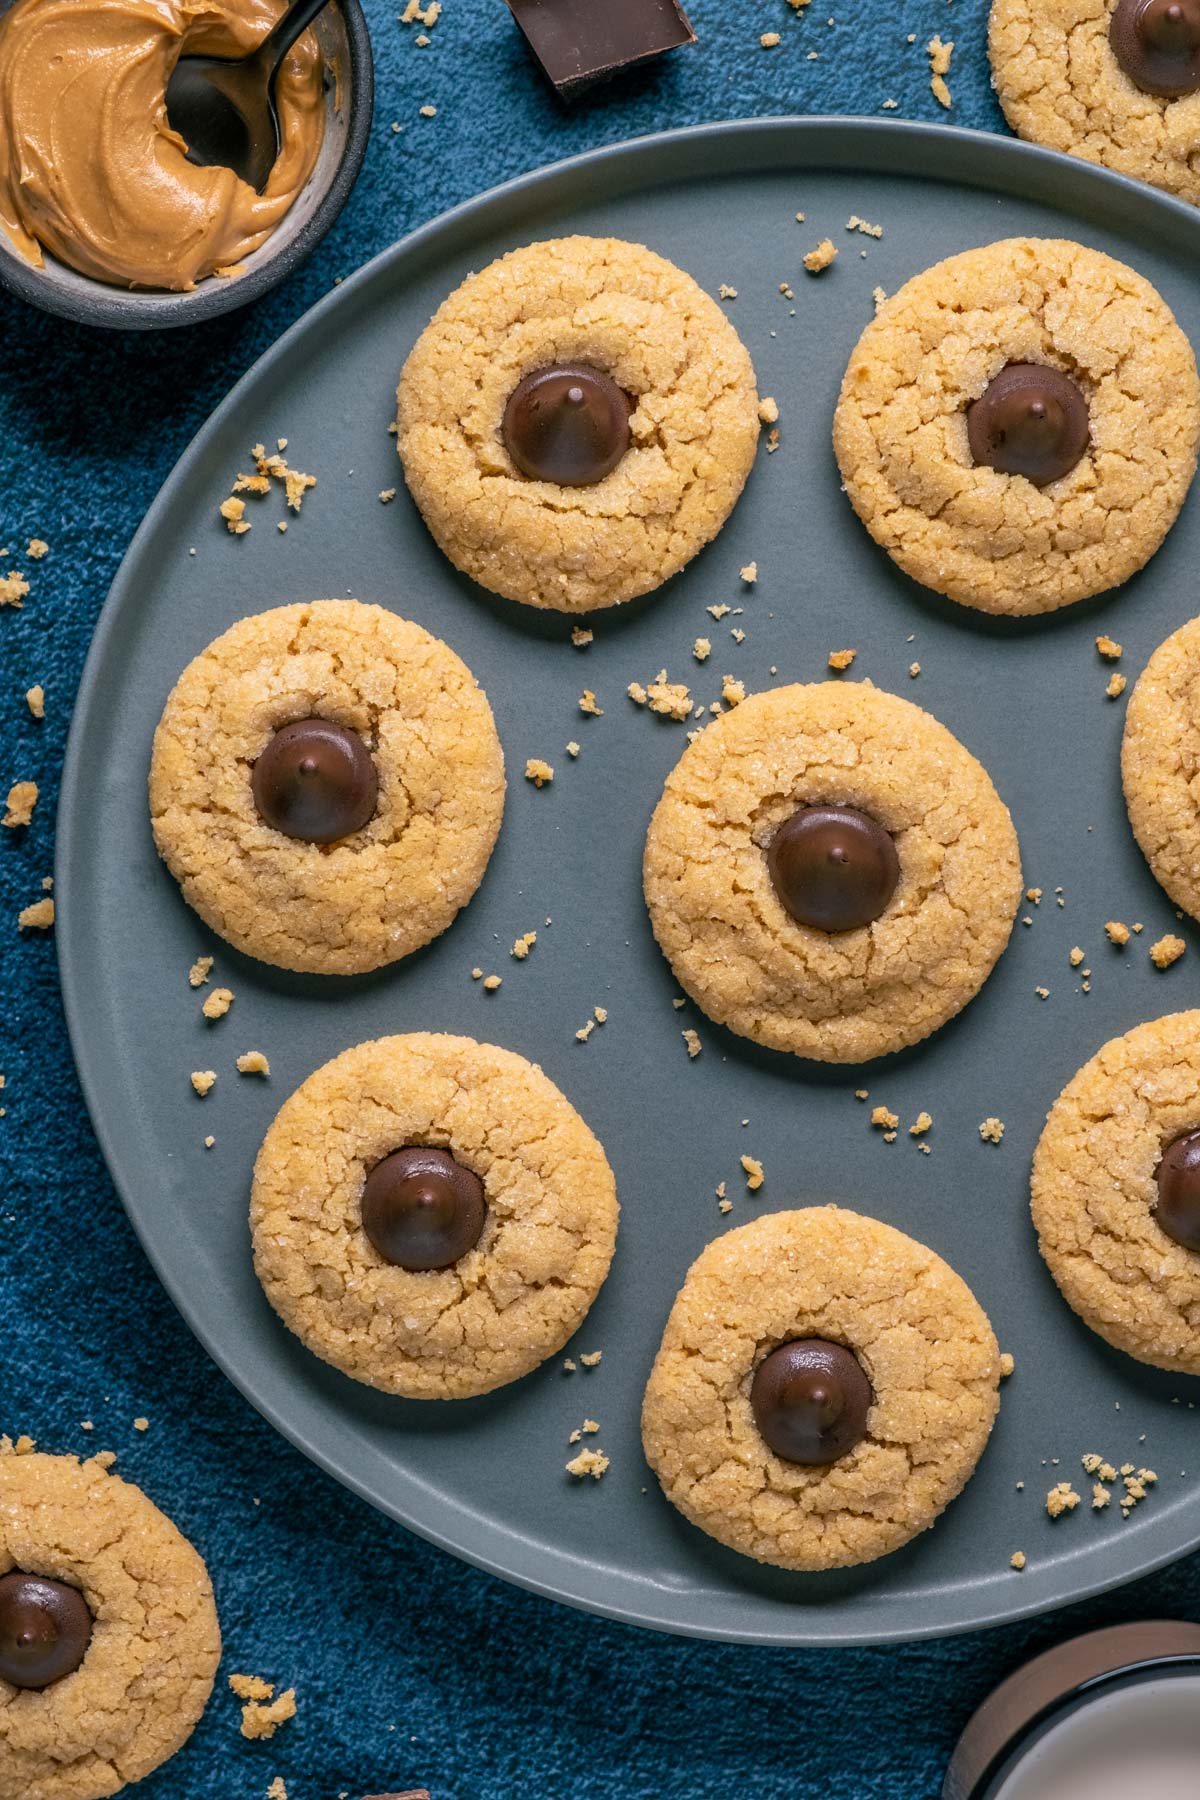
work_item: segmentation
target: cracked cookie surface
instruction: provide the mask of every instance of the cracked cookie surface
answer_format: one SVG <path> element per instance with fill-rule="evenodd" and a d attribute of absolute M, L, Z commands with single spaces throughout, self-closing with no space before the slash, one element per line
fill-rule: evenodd
<path fill-rule="evenodd" d="M 1158 1197 L 1155 1172 L 1166 1145 L 1200 1124 L 1200 1011 L 1189 1011 L 1146 1023 L 1109 1042 L 1073 1077 L 1051 1109 L 1033 1163 L 1032 1210 L 1041 1252 L 1068 1305 L 1103 1339 L 1144 1363 L 1181 1373 L 1200 1374 L 1200 1253 L 1187 1249 L 1165 1233 L 1154 1218 Z"/>
<path fill-rule="evenodd" d="M 98 1462 L 40 1453 L 18 1454 L 0 1448 L 0 1576 L 14 1570 L 66 1583 L 82 1593 L 94 1620 L 91 1642 L 77 1670 L 43 1690 L 16 1690 L 0 1678 L 0 1800 L 98 1800 L 147 1775 L 184 1745 L 208 1703 L 220 1655 L 220 1636 L 209 1576 L 196 1550 L 140 1490 L 110 1473 Z"/>
<path fill-rule="evenodd" d="M 278 1112 L 256 1160 L 251 1206 L 255 1267 L 272 1306 L 311 1351 L 355 1379 L 385 1391 L 420 1399 L 451 1399 L 484 1393 L 522 1376 L 560 1349 L 583 1320 L 609 1270 L 619 1212 L 613 1176 L 598 1140 L 542 1070 L 511 1051 L 462 1037 L 421 1033 L 375 1040 L 348 1050 L 310 1076 Z M 488 1214 L 480 1241 L 449 1269 L 413 1272 L 385 1262 L 361 1228 L 361 1196 L 366 1175 L 383 1157 L 408 1144 L 442 1147 L 483 1182 Z"/>
<path fill-rule="evenodd" d="M 1018 844 L 1012 821 L 984 769 L 945 727 L 915 705 L 864 684 L 827 683 L 784 687 L 750 697 L 702 731 L 669 776 L 648 831 L 644 860 L 645 894 L 655 935 L 682 986 L 711 1018 L 762 1044 L 824 1062 L 860 1062 L 918 1041 L 959 1012 L 983 983 L 1008 941 L 1021 891 Z M 861 809 L 894 837 L 901 875 L 887 910 L 870 925 L 834 934 L 800 924 L 784 909 L 771 880 L 765 851 L 774 833 L 797 806 L 824 803 Z"/>
<path fill-rule="evenodd" d="M 1118 0 L 993 0 L 988 33 L 994 88 L 1010 125 L 1023 138 L 1095 163 L 1162 188 L 1194 204 L 1200 202 L 1200 97 L 1162 98 L 1140 90 L 1121 67 L 1109 41 L 1110 22 Z"/>
<path fill-rule="evenodd" d="M 718 1238 L 693 1264 L 672 1309 L 645 1394 L 641 1424 L 646 1455 L 668 1498 L 689 1520 L 719 1541 L 756 1560 L 795 1570 L 821 1570 L 861 1564 L 893 1551 L 930 1526 L 965 1485 L 986 1444 L 998 1406 L 999 1356 L 990 1323 L 967 1285 L 938 1255 L 890 1226 L 840 1208 L 825 1206 L 767 1216 Z M 749 1400 L 754 1369 L 780 1343 L 814 1337 L 844 1345 L 856 1355 L 874 1389 L 865 1439 L 838 1461 L 823 1467 L 801 1466 L 778 1457 L 760 1437 Z"/>
<path fill-rule="evenodd" d="M 872 537 L 912 579 L 974 609 L 1013 616 L 1048 612 L 1120 585 L 1157 551 L 1179 512 L 1195 471 L 1200 428 L 1200 390 L 1193 351 L 1163 299 L 1143 277 L 1108 256 L 1067 240 L 1016 238 L 956 255 L 909 280 L 882 308 L 860 337 L 844 376 L 834 422 L 834 447 L 848 496 Z M 1089 405 L 1090 444 L 1072 470 L 1046 486 L 972 462 L 966 410 L 1009 363 L 1050 364 L 1076 381 Z"/>
<path fill-rule="evenodd" d="M 408 955 L 444 931 L 479 886 L 500 828 L 505 789 L 503 756 L 488 701 L 468 668 L 446 644 L 385 609 L 351 600 L 329 600 L 282 607 L 239 621 L 189 664 L 170 695 L 155 736 L 148 792 L 156 844 L 188 902 L 212 929 L 247 954 L 286 969 L 334 974 L 365 972 Z M 251 767 L 280 727 L 316 715 L 357 731 L 372 753 L 380 788 L 375 814 L 362 829 L 332 845 L 300 841 L 272 828 L 258 813 L 251 787 Z"/>
<path fill-rule="evenodd" d="M 1134 834 L 1155 876 L 1175 904 L 1200 919 L 1200 617 L 1181 627 L 1155 651 L 1136 685 L 1128 706 L 1122 750 L 1122 775 L 1127 807 Z"/>
<path fill-rule="evenodd" d="M 437 543 L 452 562 L 484 587 L 523 604 L 575 613 L 605 607 L 652 591 L 681 569 L 721 528 L 740 495 L 753 461 L 759 428 L 754 372 L 746 348 L 717 304 L 687 274 L 645 247 L 609 238 L 570 237 L 516 249 L 468 279 L 443 303 L 407 359 L 398 388 L 397 441 L 409 489 Z M 510 394 L 528 373 L 553 364 L 589 365 L 610 375 L 633 402 L 630 448 L 610 474 L 592 486 L 569 487 L 521 477 L 504 444 L 500 426 Z"/>

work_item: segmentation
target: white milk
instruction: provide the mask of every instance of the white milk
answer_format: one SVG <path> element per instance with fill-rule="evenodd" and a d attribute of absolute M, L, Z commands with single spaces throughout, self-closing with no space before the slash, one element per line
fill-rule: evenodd
<path fill-rule="evenodd" d="M 1111 1691 L 1077 1708 L 1051 1729 L 995 1791 L 995 1800 L 1200 1800 L 1200 1675 L 1163 1676 Z"/>

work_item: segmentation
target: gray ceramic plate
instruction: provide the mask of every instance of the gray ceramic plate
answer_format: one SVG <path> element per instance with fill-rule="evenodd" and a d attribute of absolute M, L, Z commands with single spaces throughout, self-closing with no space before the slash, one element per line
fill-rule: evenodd
<path fill-rule="evenodd" d="M 139 531 L 108 599 L 81 687 L 61 798 L 58 874 L 60 958 L 71 1033 L 89 1107 L 119 1190 L 157 1270 L 204 1345 L 254 1404 L 310 1456 L 382 1509 L 451 1551 L 538 1591 L 628 1621 L 722 1639 L 810 1645 L 915 1638 L 1012 1619 L 1130 1579 L 1200 1543 L 1193 1383 L 1156 1374 L 1108 1350 L 1068 1312 L 1041 1266 L 1027 1215 L 1027 1162 L 1047 1105 L 1106 1037 L 1195 1000 L 1194 950 L 1167 976 L 1151 970 L 1145 944 L 1177 921 L 1134 849 L 1121 803 L 1117 759 L 1123 707 L 1109 701 L 1093 640 L 1101 629 L 1122 640 L 1131 677 L 1162 637 L 1196 610 L 1200 498 L 1145 575 L 1107 601 L 1016 629 L 982 619 L 909 585 L 870 544 L 841 493 L 828 442 L 837 382 L 873 299 L 941 256 L 1013 233 L 1069 234 L 1128 260 L 1152 279 L 1200 343 L 1200 215 L 1123 180 L 1010 141 L 894 122 L 786 120 L 709 127 L 603 151 L 520 180 L 425 227 L 342 285 L 283 338 L 223 403 L 181 461 Z M 729 670 L 751 687 L 823 676 L 830 649 L 857 647 L 854 673 L 923 703 L 979 754 L 1016 816 L 1028 880 L 1046 892 L 977 1002 L 923 1047 L 865 1071 L 818 1069 L 758 1050 L 670 1003 L 677 990 L 647 927 L 638 874 L 644 828 L 685 731 L 633 707 L 624 690 L 664 666 L 708 702 Z M 736 287 L 729 309 L 782 413 L 782 448 L 761 461 L 720 540 L 659 597 L 598 619 L 591 648 L 573 649 L 569 621 L 498 601 L 455 576 L 405 499 L 389 424 L 398 366 L 437 303 L 464 275 L 512 245 L 575 230 L 645 240 L 715 290 Z M 408 1029 L 442 1029 L 496 1040 L 541 1062 L 600 1135 L 616 1172 L 624 1211 L 614 1271 L 573 1350 L 603 1349 L 600 1368 L 566 1376 L 557 1361 L 492 1398 L 449 1406 L 397 1402 L 355 1386 L 309 1356 L 274 1320 L 251 1271 L 245 1211 L 253 1154 L 277 1105 L 312 1069 L 354 1041 Z M 152 731 L 168 689 L 186 661 L 236 618 L 275 603 L 346 593 L 386 604 L 444 636 L 471 664 L 494 704 L 512 778 L 505 826 L 480 894 L 428 952 L 370 979 L 293 978 L 233 955 L 191 916 L 153 852 L 144 783 Z M 874 1567 L 823 1577 L 789 1577 L 723 1552 L 662 1501 L 639 1452 L 639 1398 L 668 1308 L 691 1260 L 715 1234 L 770 1209 L 831 1196 L 892 1222 L 937 1248 L 973 1286 L 1017 1362 L 993 1440 L 971 1485 L 931 1534 Z M 255 440 L 280 437 L 320 483 L 283 537 L 279 499 L 251 505 L 252 533 L 235 541 L 215 511 Z M 1088 1451 L 1157 1468 L 1158 1489 L 1128 1520 L 1084 1507 L 1052 1526 L 1042 1497 Z M 925 1107 L 935 1116 L 927 1156 L 906 1133 L 887 1147 L 853 1094 L 861 1086 L 909 1122 Z M 186 970 L 203 950 L 238 996 L 228 1019 L 205 1027 Z M 596 1417 L 610 1473 L 578 1487 L 564 1473 L 569 1431 Z M 799 259 L 826 232 L 841 248 L 837 265 L 814 281 Z M 1120 956 L 1102 935 L 1108 918 L 1146 921 L 1147 933 Z M 270 1054 L 269 1083 L 238 1077 L 233 1058 L 252 1046 Z M 548 757 L 558 776 L 540 793 L 521 778 L 527 756 Z M 762 1158 L 767 1184 L 752 1200 L 739 1175 L 742 1152 Z M 206 1102 L 192 1095 L 188 1071 L 212 1066 L 221 1078 Z M 981 1143 L 976 1127 L 989 1114 L 1008 1126 L 1000 1149 Z M 605 716 L 582 718 L 576 700 L 585 684 L 597 691 Z M 610 1016 L 584 1045 L 574 1035 L 598 1003 Z M 844 229 L 852 213 L 885 226 L 880 241 Z M 469 975 L 474 964 L 505 978 L 492 998 Z M 1090 994 L 1067 961 L 1073 944 L 1086 949 Z M 525 964 L 508 949 L 529 928 L 539 941 Z M 717 601 L 746 609 L 716 625 L 704 609 Z M 693 1025 L 705 1048 L 689 1062 L 680 1032 Z M 703 669 L 690 656 L 701 633 L 716 646 Z M 735 1201 L 725 1220 L 713 1195 L 723 1179 Z M 750 591 L 737 574 L 753 558 L 761 574 Z"/>

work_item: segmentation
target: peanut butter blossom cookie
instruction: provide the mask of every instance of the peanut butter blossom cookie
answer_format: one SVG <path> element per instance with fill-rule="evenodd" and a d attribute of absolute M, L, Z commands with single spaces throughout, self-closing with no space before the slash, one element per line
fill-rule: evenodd
<path fill-rule="evenodd" d="M 995 89 L 1010 125 L 1023 137 L 1161 187 L 1195 204 L 1200 198 L 1200 0 L 992 0 L 990 50 Z"/>
<path fill-rule="evenodd" d="M 581 612 L 622 602 L 660 587 L 718 533 L 739 497 L 754 458 L 759 426 L 755 377 L 748 353 L 719 307 L 686 273 L 642 246 L 613 239 L 574 237 L 526 245 L 471 276 L 444 302 L 406 361 L 398 391 L 397 441 L 408 485 L 435 539 L 451 561 L 482 585 L 508 598 L 538 607 Z"/>
<path fill-rule="evenodd" d="M 1161 296 L 1142 276 L 1104 254 L 1066 240 L 1018 238 L 956 255 L 906 282 L 863 332 L 847 367 L 834 420 L 834 446 L 847 493 L 867 529 L 907 575 L 967 606 L 1000 615 L 1042 614 L 1120 585 L 1150 560 L 1173 524 L 1194 476 L 1200 431 L 1200 388 L 1193 351 Z"/>
<path fill-rule="evenodd" d="M 1200 684 L 1200 618 L 1181 627 L 1156 650 L 1135 687 L 1128 707 L 1122 753 L 1122 774 L 1127 805 L 1134 833 L 1155 875 L 1175 904 L 1200 918 Z"/>
<path fill-rule="evenodd" d="M 825 1062 L 860 1062 L 918 1041 L 959 1012 L 984 982 L 1008 940 L 1021 892 L 1018 844 L 1010 816 L 983 768 L 940 723 L 909 702 L 857 683 L 784 687 L 749 698 L 705 728 L 669 776 L 646 837 L 643 881 L 654 932 L 681 984 L 710 1017 L 759 1043 Z"/>
<path fill-rule="evenodd" d="M 360 1382 L 415 1399 L 451 1399 L 484 1393 L 524 1375 L 560 1349 L 583 1320 L 608 1272 L 619 1213 L 612 1174 L 599 1142 L 540 1068 L 506 1050 L 459 1037 L 415 1033 L 361 1044 L 316 1071 L 282 1107 L 256 1161 L 251 1206 L 255 1267 L 272 1306 L 312 1352 Z"/>
<path fill-rule="evenodd" d="M 999 1356 L 990 1322 L 961 1278 L 936 1254 L 888 1225 L 828 1205 L 763 1217 L 716 1240 L 694 1263 L 672 1309 L 646 1391 L 642 1419 L 644 1449 L 667 1497 L 692 1523 L 745 1556 L 793 1570 L 822 1570 L 864 1563 L 893 1551 L 927 1528 L 965 1485 L 985 1447 L 998 1406 Z"/>
<path fill-rule="evenodd" d="M 1068 1084 L 1050 1112 L 1033 1160 L 1032 1209 L 1042 1255 L 1066 1300 L 1084 1322 L 1109 1343 L 1149 1365 L 1200 1376 L 1200 1012 L 1190 1010 L 1147 1023 L 1106 1044 Z"/>
<path fill-rule="evenodd" d="M 220 1656 L 220 1636 L 210 1580 L 197 1552 L 139 1489 L 108 1473 L 99 1461 L 16 1451 L 0 1439 L 0 1800 L 99 1800 L 148 1775 L 186 1743 L 207 1704 Z"/>
<path fill-rule="evenodd" d="M 155 735 L 149 789 L 155 842 L 188 902 L 213 929 L 245 953 L 284 968 L 334 974 L 364 972 L 404 957 L 444 931 L 481 881 L 501 822 L 505 789 L 503 757 L 488 701 L 462 660 L 420 627 L 376 606 L 333 600 L 277 608 L 236 623 L 188 666 L 170 696 Z"/>

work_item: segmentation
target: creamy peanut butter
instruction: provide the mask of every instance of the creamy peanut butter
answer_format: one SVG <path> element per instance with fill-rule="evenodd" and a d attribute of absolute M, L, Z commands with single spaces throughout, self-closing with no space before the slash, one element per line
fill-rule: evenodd
<path fill-rule="evenodd" d="M 325 118 L 322 59 L 316 38 L 307 31 L 284 60 L 275 87 L 284 146 L 261 196 L 225 167 L 196 167 L 185 159 L 186 144 L 166 120 L 165 88 L 181 54 L 245 55 L 258 44 L 283 8 L 284 0 L 19 0 L 0 16 L 0 225 L 24 258 L 41 267 L 44 250 L 94 279 L 123 286 L 186 290 L 211 273 L 230 272 L 276 229 L 312 174 L 321 147 Z"/>

